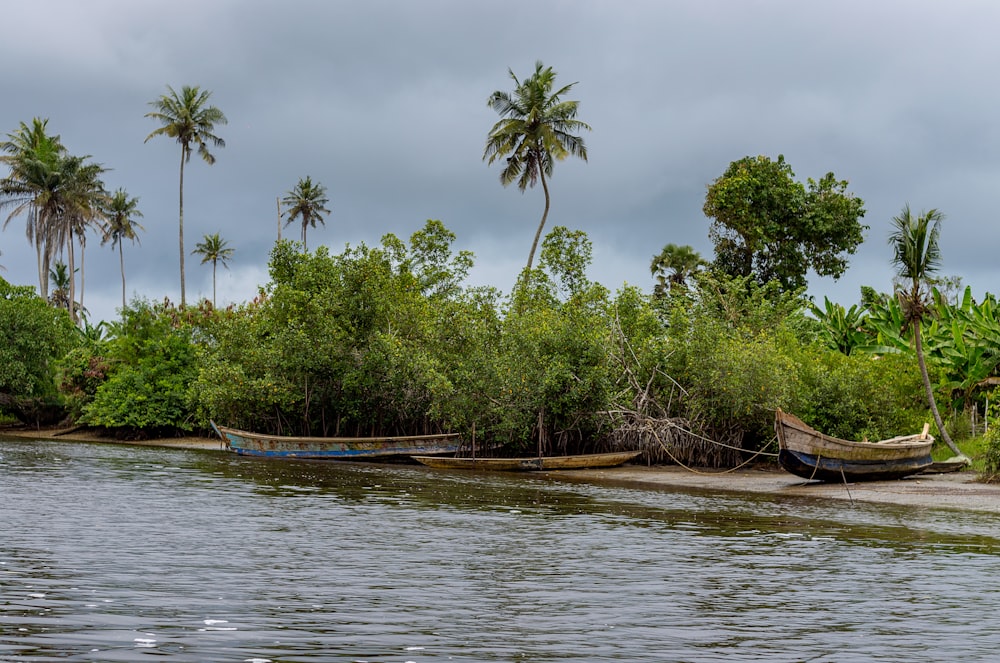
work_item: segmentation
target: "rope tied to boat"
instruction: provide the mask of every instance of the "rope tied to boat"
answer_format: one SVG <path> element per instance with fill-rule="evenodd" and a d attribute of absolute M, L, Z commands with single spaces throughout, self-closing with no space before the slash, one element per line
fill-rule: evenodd
<path fill-rule="evenodd" d="M 654 437 L 662 449 L 671 459 L 677 465 L 690 472 L 701 475 L 722 475 L 734 472 L 744 467 L 762 455 L 771 456 L 777 456 L 777 454 L 765 452 L 761 450 L 757 452 L 749 458 L 735 467 L 720 471 L 712 472 L 708 472 L 697 470 L 682 463 L 670 450 L 668 446 L 660 438 L 655 429 L 651 431 Z M 744 449 L 724 444 L 696 434 L 677 425 L 672 422 L 667 422 L 672 426 L 704 441 L 708 442 L 739 451 L 745 451 Z M 775 438 L 774 438 L 765 446 L 770 446 Z"/>

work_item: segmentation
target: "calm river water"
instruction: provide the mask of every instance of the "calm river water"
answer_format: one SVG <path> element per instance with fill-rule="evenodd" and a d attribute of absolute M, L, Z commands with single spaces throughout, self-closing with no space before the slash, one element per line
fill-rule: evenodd
<path fill-rule="evenodd" d="M 564 483 L 538 476 L 444 473 L 417 467 L 246 459 L 221 453 L 90 444 L 0 440 L 0 661 L 239 661 L 253 663 L 304 661 L 434 662 L 443 661 L 995 661 L 1000 655 L 1000 522 L 987 515 L 691 492 L 654 491 Z"/>

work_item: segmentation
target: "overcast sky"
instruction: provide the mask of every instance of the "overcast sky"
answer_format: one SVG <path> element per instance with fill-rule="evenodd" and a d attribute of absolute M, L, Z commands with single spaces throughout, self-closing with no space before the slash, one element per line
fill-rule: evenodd
<path fill-rule="evenodd" d="M 558 83 L 577 83 L 568 98 L 578 100 L 590 160 L 557 162 L 551 185 L 552 207 L 547 228 L 562 225 L 587 232 L 595 247 L 590 277 L 615 290 L 626 282 L 651 290 L 650 260 L 666 243 L 691 244 L 708 259 L 713 253 L 702 208 L 707 184 L 743 155 L 784 155 L 800 181 L 832 171 L 866 202 L 866 239 L 840 281 L 810 277 L 810 295 L 856 304 L 860 285 L 891 289 L 889 221 L 907 202 L 915 212 L 934 207 L 944 211 L 942 273 L 961 276 L 978 296 L 997 289 L 1000 225 L 994 220 L 1000 172 L 1000 3 L 961 1 L 649 1 L 323 1 L 175 0 L 167 5 L 129 0 L 5 2 L 0 50 L 0 136 L 42 116 L 72 154 L 89 155 L 109 169 L 104 182 L 139 198 L 145 229 L 139 246 L 125 245 L 128 297 L 179 300 L 177 209 L 179 146 L 168 138 L 143 139 L 158 126 L 144 115 L 168 86 L 201 85 L 230 120 L 216 131 L 227 143 L 212 167 L 194 157 L 184 178 L 188 301 L 211 294 L 211 268 L 189 253 L 204 235 L 219 232 L 235 250 L 230 271 L 219 269 L 219 305 L 248 300 L 267 279 L 267 255 L 278 233 L 276 201 L 306 175 L 327 186 L 332 213 L 308 234 L 309 246 L 376 245 L 388 231 L 406 239 L 429 219 L 439 219 L 458 236 L 455 247 L 476 253 L 471 281 L 508 291 L 524 263 L 543 208 L 543 191 L 501 187 L 498 168 L 481 161 L 485 139 L 497 116 L 485 103 L 492 90 L 512 88 L 507 69 L 525 79 L 538 59 L 556 69 Z M 86 251 L 85 303 L 93 320 L 116 318 L 121 295 L 117 255 L 92 236 Z M 18 217 L 0 235 L 2 276 L 15 283 L 37 285 L 35 256 Z M 297 226 L 282 233 L 298 238 Z"/>

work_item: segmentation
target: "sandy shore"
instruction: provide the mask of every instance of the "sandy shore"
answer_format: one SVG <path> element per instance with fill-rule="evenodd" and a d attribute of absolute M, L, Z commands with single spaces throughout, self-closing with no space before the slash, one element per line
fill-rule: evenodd
<path fill-rule="evenodd" d="M 549 472 L 550 477 L 562 480 L 661 490 L 677 488 L 718 492 L 749 493 L 873 503 L 895 504 L 921 508 L 944 508 L 1000 514 L 1000 484 L 979 483 L 977 474 L 969 471 L 944 474 L 918 475 L 901 480 L 840 484 L 807 481 L 780 470 L 742 470 L 734 472 L 692 471 L 674 466 L 646 466 L 628 465 L 619 468 Z M 0 430 L 0 434 L 7 436 L 72 442 L 77 441 L 219 451 L 225 450 L 219 439 L 195 436 L 137 441 L 123 441 L 100 437 L 90 432 L 71 429 L 40 431 L 8 428 Z"/>
<path fill-rule="evenodd" d="M 979 482 L 977 473 L 971 471 L 918 475 L 900 480 L 841 484 L 807 481 L 776 468 L 772 470 L 750 470 L 727 473 L 694 472 L 674 466 L 626 466 L 612 469 L 559 472 L 561 479 L 660 490 L 679 488 L 740 493 L 758 493 L 781 496 L 902 505 L 921 508 L 944 508 L 1000 514 L 1000 485 Z"/>

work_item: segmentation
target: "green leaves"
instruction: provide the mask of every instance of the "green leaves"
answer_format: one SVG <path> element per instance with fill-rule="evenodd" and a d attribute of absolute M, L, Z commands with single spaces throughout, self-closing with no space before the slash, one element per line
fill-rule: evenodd
<path fill-rule="evenodd" d="M 55 396 L 55 361 L 66 354 L 76 343 L 77 337 L 72 323 L 66 310 L 53 308 L 35 294 L 31 287 L 13 286 L 0 277 L 0 394 L 7 394 L 19 398 L 50 398 Z"/>
<path fill-rule="evenodd" d="M 821 308 L 810 302 L 809 309 L 821 325 L 821 334 L 827 347 L 847 355 L 856 349 L 870 344 L 871 337 L 867 334 L 864 328 L 866 317 L 864 309 L 853 304 L 848 310 L 841 305 L 830 302 L 828 298 L 824 297 L 824 307 Z"/>
<path fill-rule="evenodd" d="M 853 254 L 863 239 L 864 226 L 858 220 L 864 216 L 863 200 L 846 191 L 847 183 L 829 173 L 818 181 L 808 180 L 808 188 L 793 180 L 794 173 L 780 154 L 775 162 L 764 156 L 748 157 L 732 162 L 726 172 L 710 185 L 703 208 L 704 213 L 711 218 L 710 237 L 715 245 L 717 267 L 732 276 L 752 276 L 758 282 L 778 281 L 785 290 L 796 290 L 806 286 L 806 272 L 811 269 L 821 276 L 839 277 L 847 267 L 846 255 Z"/>

